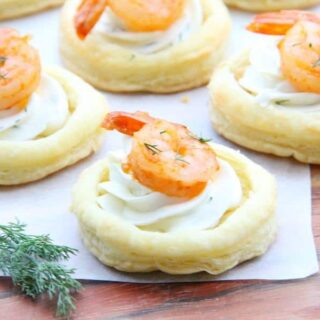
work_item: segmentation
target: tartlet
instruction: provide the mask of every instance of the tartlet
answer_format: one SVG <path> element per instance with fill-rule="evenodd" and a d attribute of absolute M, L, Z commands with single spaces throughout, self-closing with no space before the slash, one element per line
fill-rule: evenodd
<path fill-rule="evenodd" d="M 104 210 L 99 206 L 96 200 L 100 192 L 98 186 L 100 182 L 108 180 L 108 160 L 102 160 L 86 170 L 81 176 L 74 189 L 72 210 L 77 216 L 83 241 L 88 249 L 103 263 L 122 271 L 131 272 L 149 272 L 157 270 L 172 274 L 187 274 L 205 271 L 212 274 L 218 274 L 234 267 L 241 262 L 263 254 L 274 240 L 276 232 L 275 207 L 276 199 L 275 182 L 273 177 L 262 168 L 239 153 L 221 145 L 211 144 L 219 158 L 228 162 L 236 172 L 240 179 L 243 192 L 242 200 L 237 208 L 228 211 L 215 228 L 198 231 L 182 231 L 174 233 L 159 232 L 144 230 L 131 224 L 127 221 Z"/>
<path fill-rule="evenodd" d="M 102 33 L 94 30 L 89 34 L 85 40 L 81 40 L 77 35 L 74 24 L 74 17 L 81 0 L 70 0 L 65 3 L 62 13 L 60 32 L 60 48 L 64 63 L 68 68 L 99 89 L 117 92 L 137 92 L 141 91 L 162 93 L 175 92 L 200 86 L 207 83 L 214 67 L 222 58 L 230 29 L 230 19 L 227 9 L 221 0 L 200 0 L 204 13 L 204 20 L 199 31 L 194 33 L 187 39 L 172 45 L 164 50 L 150 54 L 144 54 L 129 48 L 114 44 Z"/>
<path fill-rule="evenodd" d="M 309 12 L 289 11 L 284 11 L 277 13 L 269 13 L 258 15 L 254 23 L 250 24 L 249 29 L 269 33 L 273 35 L 264 36 L 251 47 L 221 64 L 214 74 L 208 88 L 211 96 L 211 119 L 216 130 L 226 138 L 242 146 L 258 151 L 284 157 L 293 157 L 301 162 L 319 164 L 320 160 L 320 152 L 319 148 L 320 134 L 319 124 L 320 120 L 320 97 L 317 85 L 318 70 L 317 59 L 313 52 L 317 47 L 312 41 L 310 30 L 319 29 L 319 24 L 310 22 L 303 19 L 317 18 L 317 15 Z M 292 22 L 283 31 L 281 21 L 285 21 L 291 15 Z M 302 15 L 302 21 L 294 23 L 295 15 Z M 306 37 L 301 30 L 308 30 Z M 301 53 L 304 47 L 303 56 Z"/>
<path fill-rule="evenodd" d="M 253 97 L 240 86 L 237 80 L 242 75 L 243 71 L 248 64 L 249 56 L 249 52 L 245 51 L 240 55 L 222 64 L 214 75 L 209 86 L 212 101 L 211 112 L 211 117 L 214 127 L 217 131 L 228 139 L 238 144 L 257 151 L 269 153 L 279 156 L 286 157 L 293 157 L 302 162 L 311 163 L 320 163 L 319 141 L 320 137 L 319 122 L 320 124 L 320 115 L 316 114 L 300 113 L 282 109 L 272 108 L 261 108 L 253 99 Z"/>
<path fill-rule="evenodd" d="M 319 148 L 320 132 L 319 124 L 320 122 L 320 115 L 317 113 L 309 113 L 297 112 L 282 108 L 263 108 L 256 103 L 252 95 L 244 90 L 236 80 L 240 78 L 249 62 L 249 51 L 247 50 L 236 57 L 222 64 L 215 73 L 209 86 L 212 101 L 211 110 L 211 117 L 215 130 L 228 139 L 242 146 L 258 151 L 272 154 L 283 157 L 293 157 L 301 162 L 310 163 L 320 163 L 320 152 Z"/>
<path fill-rule="evenodd" d="M 67 95 L 69 107 L 70 116 L 62 128 L 49 136 L 27 141 L 10 141 L 0 140 L 0 185 L 14 185 L 34 181 L 40 179 L 61 169 L 73 164 L 89 155 L 97 150 L 101 144 L 103 136 L 102 130 L 100 126 L 107 111 L 107 106 L 104 97 L 97 92 L 82 80 L 64 69 L 56 67 L 50 67 L 45 69 L 45 73 L 60 83 Z"/>

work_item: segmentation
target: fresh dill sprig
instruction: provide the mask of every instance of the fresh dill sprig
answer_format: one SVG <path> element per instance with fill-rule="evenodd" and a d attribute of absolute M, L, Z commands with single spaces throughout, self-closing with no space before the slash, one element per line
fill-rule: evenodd
<path fill-rule="evenodd" d="M 183 156 L 179 154 L 177 154 L 175 158 L 176 161 L 179 161 L 187 164 L 191 164 L 186 160 L 185 160 Z"/>
<path fill-rule="evenodd" d="M 313 65 L 313 67 L 320 67 L 320 57 Z"/>
<path fill-rule="evenodd" d="M 197 140 L 201 143 L 207 143 L 211 141 L 212 139 L 205 138 L 200 136 L 198 136 L 192 133 L 189 133 L 189 136 Z"/>
<path fill-rule="evenodd" d="M 6 56 L 0 56 L 0 66 L 4 66 L 2 65 L 6 62 L 7 58 Z"/>
<path fill-rule="evenodd" d="M 72 255 L 76 254 L 77 250 L 64 246 L 59 246 L 54 244 L 47 234 L 38 236 L 24 234 L 26 225 L 17 222 L 6 225 L 0 225 L 0 270 L 4 275 L 11 276 L 14 285 L 20 289 L 22 293 L 34 299 L 44 294 L 48 296 L 50 300 L 56 299 L 57 303 L 56 308 L 56 315 L 67 319 L 75 308 L 74 301 L 72 294 L 81 288 L 81 284 L 72 278 L 74 271 L 73 269 L 67 269 L 63 266 L 59 264 L 59 261 L 66 260 Z"/>
<path fill-rule="evenodd" d="M 211 141 L 213 139 L 208 138 L 210 139 L 207 138 L 199 137 L 198 141 L 199 139 L 199 142 L 203 143 L 207 143 Z"/>
<path fill-rule="evenodd" d="M 276 105 L 284 105 L 288 103 L 289 102 L 291 101 L 288 99 L 283 99 L 281 100 L 276 100 L 274 101 Z"/>
<path fill-rule="evenodd" d="M 161 151 L 161 150 L 157 148 L 157 145 L 153 145 L 148 143 L 144 143 L 145 147 L 150 151 L 151 151 L 153 155 L 158 154 L 163 151 Z"/>
<path fill-rule="evenodd" d="M 2 67 L 5 63 L 7 61 L 7 57 L 5 56 L 0 56 L 0 67 Z M 7 75 L 0 72 L 0 79 L 7 79 Z"/>
<path fill-rule="evenodd" d="M 0 56 L 0 67 L 2 67 L 6 61 L 7 59 L 8 58 L 4 56 Z M 6 79 L 6 75 L 0 72 L 0 79 Z"/>

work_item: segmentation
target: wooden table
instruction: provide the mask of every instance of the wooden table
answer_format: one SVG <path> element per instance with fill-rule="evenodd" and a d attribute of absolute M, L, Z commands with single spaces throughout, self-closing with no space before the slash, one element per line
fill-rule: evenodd
<path fill-rule="evenodd" d="M 73 319 L 89 320 L 126 319 L 165 319 L 250 320 L 320 320 L 320 275 L 318 274 L 307 279 L 295 281 L 243 281 L 215 282 L 195 284 L 176 284 L 150 285 L 107 283 L 83 282 L 84 288 L 78 296 L 77 311 Z M 39 301 L 36 303 L 14 292 L 10 280 L 1 280 L 0 281 L 0 320 L 32 320 L 53 319 L 53 305 L 46 300 Z M 318 253 L 320 259 L 320 168 L 315 166 L 312 170 L 313 190 L 313 227 Z"/>

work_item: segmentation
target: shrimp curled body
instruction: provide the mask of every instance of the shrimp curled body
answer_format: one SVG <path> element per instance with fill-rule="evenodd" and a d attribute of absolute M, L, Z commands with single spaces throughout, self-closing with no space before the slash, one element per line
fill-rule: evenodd
<path fill-rule="evenodd" d="M 30 46 L 28 42 L 30 37 L 26 36 L 21 36 L 13 29 L 6 28 L 4 29 L 0 29 L 0 110 L 7 109 L 16 106 L 24 107 L 28 99 L 38 86 L 41 76 L 41 70 L 40 59 L 37 50 Z"/>
<path fill-rule="evenodd" d="M 168 29 L 182 14 L 185 6 L 185 0 L 83 0 L 80 5 L 74 18 L 75 29 L 80 39 L 84 39 L 88 35 L 100 18 L 107 6 L 111 9 L 114 13 L 122 22 L 128 30 L 135 32 L 139 32 L 160 31 Z"/>
<path fill-rule="evenodd" d="M 282 72 L 284 76 L 292 85 L 297 90 L 303 92 L 308 92 L 320 94 L 320 15 L 315 13 L 300 11 L 280 11 L 280 12 L 260 14 L 255 19 L 248 27 L 248 30 L 259 33 L 275 35 L 284 35 L 284 37 L 279 43 L 278 47 L 280 52 Z"/>
<path fill-rule="evenodd" d="M 163 193 L 169 196 L 191 198 L 201 193 L 217 171 L 219 167 L 215 154 L 211 147 L 206 142 L 201 142 L 184 126 L 166 121 L 152 118 L 148 115 L 140 112 L 133 114 L 125 113 L 114 113 L 109 114 L 103 126 L 107 129 L 116 129 L 127 134 L 133 134 L 133 142 L 131 152 L 129 153 L 127 162 L 124 166 L 125 170 L 129 170 L 135 179 L 145 186 L 155 191 Z M 136 131 L 124 130 L 124 124 Z"/>

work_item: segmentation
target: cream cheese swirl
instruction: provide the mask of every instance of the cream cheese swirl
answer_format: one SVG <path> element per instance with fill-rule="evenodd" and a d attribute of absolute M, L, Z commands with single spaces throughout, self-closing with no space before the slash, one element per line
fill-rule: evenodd
<path fill-rule="evenodd" d="M 99 189 L 102 194 L 97 199 L 98 205 L 107 212 L 118 216 L 130 223 L 134 225 L 150 231 L 173 232 L 192 230 L 204 230 L 216 226 L 224 214 L 229 210 L 239 205 L 242 198 L 242 190 L 240 181 L 232 166 L 225 161 L 219 159 L 220 169 L 214 179 L 199 196 L 189 199 L 184 199 L 167 196 L 161 193 L 152 191 L 141 184 L 129 174 L 123 172 L 121 165 L 126 156 L 125 152 L 121 151 L 118 151 L 109 153 L 108 161 L 109 167 L 109 178 L 107 182 L 103 182 L 99 184 Z"/>
<path fill-rule="evenodd" d="M 69 107 L 67 95 L 58 81 L 49 76 L 44 74 L 41 79 L 39 86 L 30 98 L 25 109 L 22 110 L 14 107 L 7 110 L 0 111 L 0 140 L 19 141 L 25 141 L 47 136 L 59 130 L 65 123 L 69 115 Z"/>
<path fill-rule="evenodd" d="M 284 77 L 281 70 L 281 61 L 278 44 L 282 37 L 274 36 L 264 36 L 262 41 L 255 44 L 251 50 L 249 59 L 250 63 L 239 82 L 241 86 L 255 97 L 255 101 L 262 107 L 271 107 L 284 108 L 296 111 L 311 112 L 315 112 L 320 110 L 320 95 L 311 93 L 301 92 L 297 92 L 289 82 Z"/>
<path fill-rule="evenodd" d="M 119 18 L 117 18 L 110 8 L 107 8 L 93 31 L 99 33 L 106 37 L 109 42 L 134 51 L 144 54 L 150 54 L 158 52 L 186 39 L 193 33 L 199 30 L 203 21 L 203 12 L 201 2 L 200 0 L 187 0 L 186 8 L 181 18 L 172 25 L 168 30 L 152 32 L 131 32 L 127 30 Z"/>

